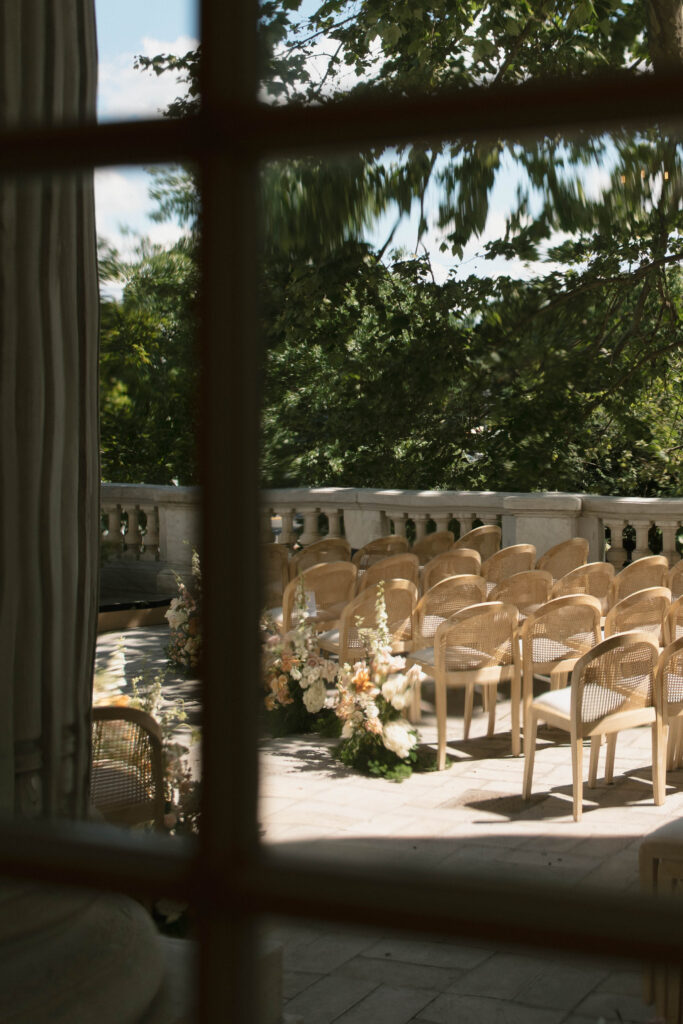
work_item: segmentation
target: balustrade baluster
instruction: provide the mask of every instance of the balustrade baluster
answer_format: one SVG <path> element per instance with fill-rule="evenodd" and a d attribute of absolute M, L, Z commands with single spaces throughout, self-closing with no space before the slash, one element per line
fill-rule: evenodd
<path fill-rule="evenodd" d="M 342 536 L 341 525 L 341 512 L 338 510 L 331 510 L 327 512 L 328 524 L 328 537 L 333 538 L 339 538 Z"/>
<path fill-rule="evenodd" d="M 678 521 L 667 521 L 657 524 L 661 530 L 662 536 L 662 553 L 668 560 L 670 567 L 680 560 L 680 556 L 676 547 L 677 534 L 680 525 Z"/>
<path fill-rule="evenodd" d="M 413 519 L 415 526 L 416 535 L 414 539 L 419 540 L 423 539 L 426 535 L 427 530 L 426 529 L 428 521 L 430 517 L 428 513 L 422 514 L 416 513 L 413 515 Z"/>
<path fill-rule="evenodd" d="M 141 511 L 145 514 L 146 520 L 146 524 L 144 533 L 142 537 L 143 549 L 142 556 L 148 560 L 159 560 L 160 555 L 159 542 L 159 515 L 157 506 L 141 506 Z"/>
<path fill-rule="evenodd" d="M 122 515 L 121 505 L 117 505 L 107 512 L 107 532 L 106 543 L 113 557 L 121 554 L 123 550 Z"/>
<path fill-rule="evenodd" d="M 610 549 L 606 553 L 606 560 L 615 566 L 615 570 L 619 571 L 627 560 L 628 554 L 623 545 L 623 532 L 626 525 L 626 521 L 622 519 L 603 519 L 604 527 L 610 528 Z"/>
<path fill-rule="evenodd" d="M 649 556 L 651 553 L 649 545 L 649 530 L 653 523 L 649 520 L 632 520 L 628 523 L 635 529 L 636 535 L 636 545 L 631 556 L 633 562 L 641 558 Z"/>
<path fill-rule="evenodd" d="M 449 525 L 452 518 L 450 512 L 446 513 L 433 513 L 431 517 L 436 525 L 436 531 L 446 531 L 449 529 Z"/>
<path fill-rule="evenodd" d="M 293 521 L 294 513 L 292 509 L 280 511 L 275 510 L 275 514 L 281 518 L 282 525 L 280 534 L 277 540 L 278 543 L 284 544 L 289 546 L 294 543 L 295 537 L 293 526 Z"/>
<path fill-rule="evenodd" d="M 395 513 L 391 521 L 393 524 L 394 535 L 406 538 L 407 534 L 406 532 L 408 513 Z"/>
<path fill-rule="evenodd" d="M 137 505 L 127 509 L 128 523 L 128 527 L 125 536 L 125 556 L 129 558 L 139 559 L 140 553 L 140 509 Z"/>
<path fill-rule="evenodd" d="M 304 526 L 303 531 L 299 538 L 299 544 L 306 546 L 320 539 L 320 535 L 318 527 L 319 509 L 303 511 Z"/>
<path fill-rule="evenodd" d="M 470 514 L 468 515 L 458 515 L 455 517 L 459 525 L 459 537 L 463 537 L 467 533 L 473 528 L 474 515 Z"/>

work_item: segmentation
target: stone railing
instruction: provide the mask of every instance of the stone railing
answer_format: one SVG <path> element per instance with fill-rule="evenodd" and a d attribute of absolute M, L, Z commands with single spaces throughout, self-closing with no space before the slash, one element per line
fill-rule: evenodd
<path fill-rule="evenodd" d="M 633 498 L 557 493 L 531 493 L 382 490 L 343 488 L 300 489 L 265 491 L 263 537 L 282 543 L 312 544 L 324 532 L 331 536 L 345 535 L 354 549 L 372 539 L 392 532 L 421 538 L 428 530 L 452 528 L 458 536 L 477 525 L 493 523 L 501 524 L 503 545 L 526 542 L 535 544 L 539 555 L 558 542 L 580 535 L 589 540 L 590 561 L 607 559 L 618 568 L 627 561 L 660 551 L 673 563 L 681 557 L 677 536 L 683 523 L 683 499 Z M 300 533 L 295 530 L 297 517 L 304 523 Z"/>
<path fill-rule="evenodd" d="M 677 536 L 683 524 L 683 500 L 607 497 L 582 494 L 381 490 L 344 488 L 267 490 L 263 495 L 263 539 L 289 545 L 312 543 L 323 535 L 347 537 L 353 549 L 391 532 L 418 539 L 431 530 L 451 528 L 459 536 L 476 525 L 494 523 L 502 525 L 504 545 L 523 542 L 535 543 L 539 556 L 555 543 L 578 535 L 589 539 L 591 561 L 607 559 L 619 569 L 626 561 L 662 551 L 672 564 L 681 557 Z M 200 495 L 198 488 L 102 484 L 103 594 L 139 589 L 168 595 L 176 590 L 175 576 L 189 574 L 193 549 L 199 545 Z"/>

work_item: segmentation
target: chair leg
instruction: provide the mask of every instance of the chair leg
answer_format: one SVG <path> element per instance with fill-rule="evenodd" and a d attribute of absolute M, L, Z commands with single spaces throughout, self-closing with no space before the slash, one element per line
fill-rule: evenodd
<path fill-rule="evenodd" d="M 534 762 L 536 745 L 537 725 L 537 719 L 532 708 L 529 708 L 525 718 L 524 727 L 524 764 L 523 787 L 522 795 L 524 800 L 530 800 L 533 775 Z"/>
<path fill-rule="evenodd" d="M 408 708 L 408 719 L 411 724 L 416 724 L 420 722 L 422 718 L 421 711 L 421 684 L 419 679 L 414 685 L 410 704 Z"/>
<path fill-rule="evenodd" d="M 445 769 L 446 753 L 446 743 L 447 711 L 446 690 L 445 681 L 435 678 L 435 703 L 437 722 L 437 768 L 440 772 Z"/>
<path fill-rule="evenodd" d="M 592 789 L 596 786 L 599 764 L 599 759 L 602 742 L 602 734 L 597 734 L 591 737 L 591 741 L 588 784 L 588 787 Z"/>
<path fill-rule="evenodd" d="M 519 665 L 515 664 L 513 675 L 511 682 L 511 735 L 512 755 L 519 756 L 521 752 L 520 725 L 521 680 L 521 673 Z M 491 720 L 489 720 L 489 735 L 492 735 Z"/>
<path fill-rule="evenodd" d="M 576 822 L 580 821 L 582 816 L 583 776 L 583 742 L 581 738 L 572 737 L 571 743 L 572 755 L 573 806 L 573 817 Z"/>
<path fill-rule="evenodd" d="M 464 714 L 464 740 L 468 739 L 470 730 L 473 710 L 474 687 L 474 683 L 467 683 L 465 691 Z"/>
<path fill-rule="evenodd" d="M 614 767 L 616 745 L 618 733 L 614 733 L 608 734 L 606 739 L 607 747 L 605 767 L 605 782 L 610 785 L 613 781 Z"/>
<path fill-rule="evenodd" d="M 666 791 L 667 753 L 668 726 L 664 725 L 660 715 L 652 726 L 652 775 L 654 804 L 659 805 L 664 804 Z"/>
<path fill-rule="evenodd" d="M 484 692 L 488 694 L 489 704 L 488 713 L 487 738 L 494 736 L 497 702 L 497 684 L 490 687 L 486 686 Z"/>

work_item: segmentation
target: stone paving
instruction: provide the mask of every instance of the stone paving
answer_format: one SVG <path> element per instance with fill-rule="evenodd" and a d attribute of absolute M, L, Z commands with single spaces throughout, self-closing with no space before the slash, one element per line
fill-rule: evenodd
<path fill-rule="evenodd" d="M 475 707 L 471 740 L 462 742 L 462 696 L 449 693 L 449 755 L 454 763 L 446 772 L 417 774 L 400 784 L 359 776 L 333 758 L 334 741 L 308 736 L 262 740 L 260 822 L 264 841 L 330 860 L 421 866 L 446 872 L 469 866 L 498 877 L 503 865 L 521 879 L 550 879 L 569 888 L 597 886 L 619 891 L 638 890 L 637 852 L 643 836 L 683 813 L 683 771 L 669 773 L 666 804 L 656 808 L 652 802 L 650 731 L 644 727 L 620 734 L 617 744 L 614 785 L 585 789 L 583 820 L 573 823 L 570 756 L 566 735 L 548 731 L 539 733 L 532 800 L 525 804 L 520 797 L 524 759 L 510 756 L 509 700 L 499 699 L 495 737 L 485 737 L 485 715 Z M 269 921 L 266 934 L 284 945 L 286 1015 L 305 1024 L 595 1024 L 601 1021 L 640 1024 L 657 1020 L 654 1010 L 642 1003 L 640 965 L 604 958 L 584 959 L 506 946 L 504 935 L 499 943 L 465 942 L 347 929 L 330 924 Z M 160 663 L 164 628 L 128 631 L 124 637 L 128 670 L 143 656 Z M 435 744 L 436 732 L 430 689 L 426 684 L 420 733 L 423 743 Z M 120 655 L 117 636 L 100 637 L 100 668 Z M 191 692 L 191 712 L 198 710 L 199 694 Z M 178 680 L 170 684 L 175 696 L 185 688 Z"/>

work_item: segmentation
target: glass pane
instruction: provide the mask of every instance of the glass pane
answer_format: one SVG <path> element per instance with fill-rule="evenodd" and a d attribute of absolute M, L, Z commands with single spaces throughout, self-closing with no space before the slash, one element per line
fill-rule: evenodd
<path fill-rule="evenodd" d="M 195 53 L 198 47 L 198 9 L 196 0 L 150 0 L 142 4 L 129 0 L 122 0 L 114 5 L 107 0 L 95 0 L 99 62 L 98 67 L 98 120 L 104 121 L 152 118 L 164 115 L 170 105 L 186 98 L 191 90 L 188 80 L 196 71 Z"/>
<path fill-rule="evenodd" d="M 201 650 L 201 589 L 199 555 L 200 504 L 195 433 L 199 370 L 196 351 L 196 306 L 198 286 L 196 203 L 190 170 L 164 167 L 143 171 L 134 168 L 100 169 L 95 176 L 101 283 L 100 334 L 101 567 L 99 632 L 94 679 L 94 704 L 120 709 L 111 721 L 96 709 L 93 787 L 96 805 L 109 821 L 144 823 L 144 807 L 126 807 L 145 803 L 143 791 L 135 792 L 134 780 L 143 775 L 153 823 L 175 834 L 193 835 L 199 827 L 201 690 L 197 675 Z M 161 778 L 155 778 L 158 743 L 161 747 Z M 157 726 L 138 714 L 139 710 L 155 718 Z"/>
<path fill-rule="evenodd" d="M 658 70 L 681 66 L 680 33 L 674 33 L 676 14 L 672 8 L 669 25 L 658 24 L 652 7 L 652 24 L 647 24 L 646 7 L 624 4 L 554 4 L 545 6 L 468 3 L 397 4 L 389 12 L 372 1 L 327 0 L 320 2 L 261 2 L 262 96 L 266 102 L 302 102 L 320 104 L 343 95 L 365 96 L 370 86 L 394 96 L 491 84 L 513 85 L 532 78 L 581 77 L 619 69 Z"/>
<path fill-rule="evenodd" d="M 263 927 L 264 940 L 270 950 L 280 947 L 283 965 L 284 1013 L 325 1024 L 381 1019 L 393 1024 L 421 1021 L 448 1024 L 452 1021 L 545 1021 L 650 1020 L 655 1011 L 643 997 L 643 972 L 641 966 L 600 956 L 592 958 L 563 954 L 560 959 L 543 950 L 507 945 L 503 935 L 499 941 L 451 941 L 437 935 L 412 936 L 402 933 L 345 927 L 333 923 L 272 919 Z"/>

